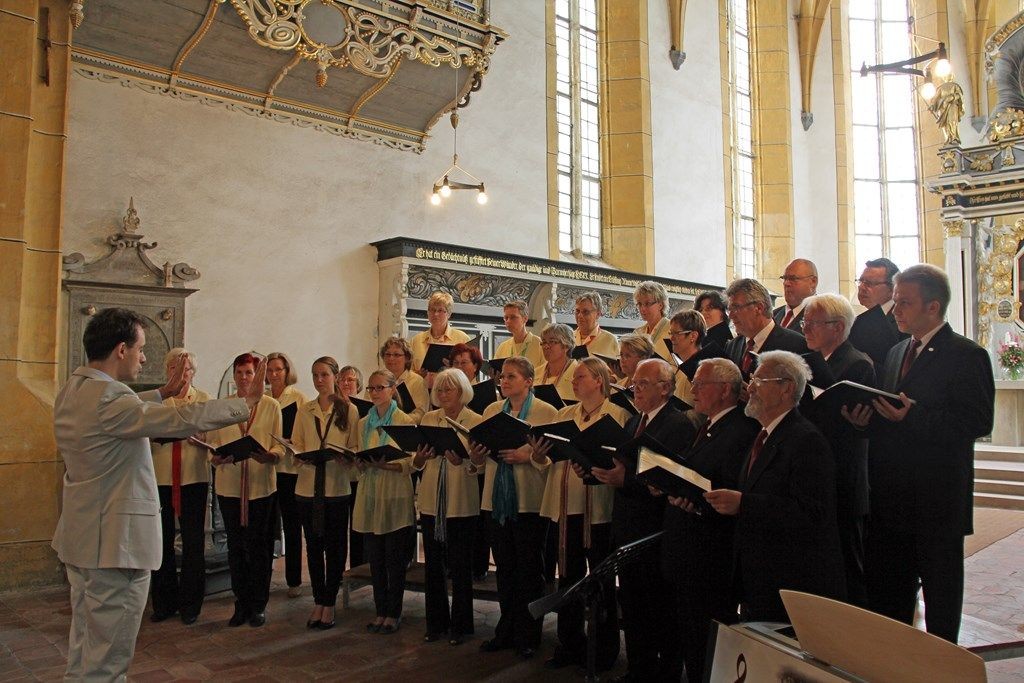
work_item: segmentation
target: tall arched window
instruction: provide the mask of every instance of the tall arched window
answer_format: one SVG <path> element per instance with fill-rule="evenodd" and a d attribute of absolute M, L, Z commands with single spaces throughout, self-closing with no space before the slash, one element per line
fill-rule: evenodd
<path fill-rule="evenodd" d="M 599 75 L 598 70 L 597 0 L 556 0 L 555 9 L 557 158 L 559 251 L 579 253 L 601 257 L 601 203 L 598 110 Z"/>
<path fill-rule="evenodd" d="M 857 266 L 870 259 L 885 255 L 901 267 L 920 262 L 919 174 L 917 158 L 914 99 L 916 95 L 912 78 L 897 74 L 860 76 L 859 71 L 863 63 L 870 65 L 910 59 L 912 48 L 907 0 L 849 0 L 849 28 L 851 61 L 854 194 L 855 245 Z"/>
<path fill-rule="evenodd" d="M 736 277 L 755 277 L 756 267 L 755 230 L 755 191 L 752 110 L 751 65 L 749 19 L 749 0 L 730 0 L 729 9 L 730 73 L 732 100 L 733 215 L 735 271 Z"/>

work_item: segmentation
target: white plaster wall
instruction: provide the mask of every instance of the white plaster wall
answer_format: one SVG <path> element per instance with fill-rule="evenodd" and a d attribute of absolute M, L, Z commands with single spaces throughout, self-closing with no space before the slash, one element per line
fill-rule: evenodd
<path fill-rule="evenodd" d="M 686 60 L 678 71 L 674 70 L 668 57 L 670 41 L 668 2 L 649 2 L 649 40 L 654 187 L 655 263 L 656 275 L 700 282 L 724 284 L 726 259 L 725 192 L 722 162 L 723 154 L 718 15 L 718 4 L 714 2 L 692 2 L 687 5 L 684 39 Z"/>
<path fill-rule="evenodd" d="M 71 82 L 63 252 L 82 251 L 90 260 L 106 252 L 103 241 L 118 225 L 132 195 L 147 239 L 160 242 L 153 259 L 190 262 L 201 270 L 200 291 L 187 300 L 186 344 L 198 354 L 197 386 L 215 391 L 222 373 L 236 354 L 249 349 L 288 351 L 299 368 L 300 388 L 312 394 L 308 366 L 315 357 L 326 354 L 364 368 L 375 368 L 378 280 L 373 241 L 401 235 L 547 257 L 544 2 L 493 4 L 493 21 L 511 35 L 498 49 L 490 72 L 460 119 L 460 162 L 487 183 L 490 204 L 480 207 L 473 196 L 457 196 L 440 208 L 428 203 L 431 182 L 451 161 L 451 130 L 445 118 L 437 124 L 427 152 L 415 155 L 138 90 L 74 77 Z"/>
<path fill-rule="evenodd" d="M 827 16 L 821 32 L 812 76 L 811 103 L 814 121 L 809 130 L 804 131 L 800 118 L 801 106 L 801 87 L 796 22 L 790 22 L 790 53 L 791 125 L 792 129 L 795 256 L 810 259 L 817 265 L 819 274 L 819 292 L 838 292 L 838 225 L 834 102 L 831 47 L 831 19 Z M 772 289 L 781 291 L 781 283 L 774 278 L 782 273 L 766 273 L 772 280 Z"/>

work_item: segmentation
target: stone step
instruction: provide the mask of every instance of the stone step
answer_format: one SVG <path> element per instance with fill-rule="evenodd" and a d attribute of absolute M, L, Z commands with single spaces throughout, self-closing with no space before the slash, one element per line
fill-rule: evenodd
<path fill-rule="evenodd" d="M 978 507 L 983 507 L 1009 509 L 1024 511 L 1024 496 L 1019 495 L 988 493 L 981 493 L 975 492 L 973 497 L 974 505 Z"/>
<path fill-rule="evenodd" d="M 980 442 L 975 444 L 975 460 L 991 461 L 1012 462 L 1024 463 L 1024 447 L 1016 446 L 1003 446 Z"/>
<path fill-rule="evenodd" d="M 1018 496 L 1024 499 L 1024 482 L 1020 481 L 1009 481 L 998 479 L 982 479 L 976 478 L 974 489 L 975 493 L 984 494 L 997 494 Z"/>
<path fill-rule="evenodd" d="M 993 460 L 976 460 L 974 464 L 975 466 L 975 475 L 976 479 L 986 479 L 1006 481 L 1019 481 L 1024 482 L 1024 462 L 1003 461 Z"/>

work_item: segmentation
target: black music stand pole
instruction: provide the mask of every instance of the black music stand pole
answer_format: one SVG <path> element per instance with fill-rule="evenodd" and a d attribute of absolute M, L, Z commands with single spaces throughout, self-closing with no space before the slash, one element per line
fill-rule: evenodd
<path fill-rule="evenodd" d="M 623 545 L 614 551 L 607 557 L 585 577 L 568 588 L 551 594 L 535 601 L 528 606 L 532 617 L 538 619 L 549 612 L 556 611 L 565 605 L 578 601 L 583 603 L 587 622 L 586 679 L 587 683 L 596 683 L 598 679 L 596 672 L 596 627 L 599 614 L 598 608 L 603 588 L 602 582 L 614 577 L 621 567 L 629 565 L 637 561 L 646 553 L 653 550 L 656 542 L 664 532 L 659 531 L 651 535 Z"/>

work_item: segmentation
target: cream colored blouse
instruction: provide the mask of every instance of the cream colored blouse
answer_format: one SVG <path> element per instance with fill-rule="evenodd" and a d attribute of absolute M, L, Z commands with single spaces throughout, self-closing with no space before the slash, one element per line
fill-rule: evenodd
<path fill-rule="evenodd" d="M 430 344 L 453 345 L 470 341 L 470 337 L 465 332 L 455 329 L 449 324 L 443 334 L 439 337 L 433 337 L 428 329 L 414 335 L 410 342 L 412 357 L 412 370 L 417 371 L 421 368 L 423 360 Z"/>
<path fill-rule="evenodd" d="M 573 375 L 578 364 L 576 360 L 570 358 L 564 369 L 560 374 L 549 377 L 546 377 L 547 369 L 547 362 L 543 363 L 535 369 L 535 385 L 548 384 L 553 384 L 561 397 L 570 400 L 576 400 L 575 394 L 572 384 Z"/>
<path fill-rule="evenodd" d="M 398 384 L 405 383 L 416 407 L 406 414 L 412 419 L 414 424 L 418 424 L 423 415 L 430 409 L 430 400 L 429 391 L 423 378 L 410 370 L 408 370 L 396 379 Z M 395 400 L 401 404 L 401 402 L 396 391 L 394 396 Z"/>
<path fill-rule="evenodd" d="M 606 330 L 602 329 L 598 325 L 596 336 L 585 346 L 591 355 L 598 354 L 615 358 L 619 357 L 619 344 L 617 338 L 611 333 Z M 578 329 L 574 332 L 575 344 L 578 346 L 584 345 L 584 338 Z"/>
<path fill-rule="evenodd" d="M 532 459 L 526 463 L 512 465 L 517 495 L 518 511 L 524 513 L 538 513 L 540 510 L 551 461 L 546 458 L 544 463 L 538 463 Z M 557 421 L 558 410 L 544 401 L 534 398 L 526 418 L 527 423 L 536 426 Z M 484 486 L 481 498 L 481 508 L 489 511 L 493 509 L 492 501 L 495 477 L 498 469 L 498 464 L 488 457 L 482 467 L 484 471 Z M 501 411 L 504 401 L 499 399 L 484 410 L 483 419 L 487 419 Z"/>
<path fill-rule="evenodd" d="M 583 514 L 586 501 L 586 490 L 590 488 L 590 514 L 591 524 L 610 523 L 614 496 L 614 488 L 607 485 L 587 486 L 573 471 L 568 462 L 552 463 L 541 505 L 541 515 L 557 522 L 562 514 L 562 502 L 563 488 L 566 492 L 565 514 L 570 515 Z M 568 406 L 558 411 L 557 421 L 573 420 L 582 431 L 594 424 L 606 414 L 611 416 L 619 425 L 625 425 L 630 413 L 606 400 L 600 408 L 586 423 L 583 419 L 582 403 Z"/>
<path fill-rule="evenodd" d="M 301 405 L 298 411 L 291 441 L 299 453 L 320 449 L 320 440 L 315 423 L 319 420 L 322 430 L 326 430 L 325 446 L 332 445 L 354 450 L 358 449 L 358 430 L 359 416 L 358 411 L 353 404 L 348 403 L 346 429 L 342 430 L 330 418 L 331 410 L 323 411 L 320 406 L 318 400 L 314 399 Z M 348 496 L 351 492 L 350 482 L 358 478 L 358 468 L 353 464 L 340 462 L 333 460 L 325 463 L 325 480 L 324 495 L 329 498 L 334 497 Z M 314 493 L 316 466 L 296 460 L 298 475 L 295 491 L 296 496 L 312 498 Z"/>
<path fill-rule="evenodd" d="M 364 533 L 385 534 L 414 525 L 415 518 L 410 456 L 393 462 L 402 468 L 400 472 L 368 467 L 362 472 L 354 503 L 352 522 L 353 530 Z M 377 431 L 371 432 L 369 440 L 364 442 L 363 433 L 368 417 L 364 417 L 358 422 L 357 431 L 359 450 L 366 450 L 381 445 L 381 434 Z M 414 419 L 397 409 L 392 419 L 393 425 L 415 424 Z"/>
<path fill-rule="evenodd" d="M 211 475 L 208 452 L 205 448 L 197 446 L 185 439 L 178 442 L 181 453 L 181 485 L 210 482 Z M 172 474 L 172 466 L 174 443 L 161 444 L 151 441 L 154 468 L 158 485 L 169 486 L 173 485 Z M 205 392 L 190 386 L 187 396 L 182 399 L 171 397 L 164 400 L 163 405 L 180 406 L 209 401 L 211 397 Z"/>
<path fill-rule="evenodd" d="M 445 463 L 446 481 L 446 516 L 449 518 L 478 516 L 480 509 L 480 490 L 478 480 L 479 473 L 467 457 L 460 466 L 453 466 L 450 461 Z M 435 458 L 427 460 L 421 469 L 423 475 L 417 490 L 417 502 L 420 514 L 437 515 L 437 491 L 439 474 L 444 456 L 439 453 Z M 427 426 L 449 427 L 441 408 L 425 414 L 420 424 Z M 467 408 L 463 408 L 455 421 L 469 429 L 483 421 L 481 417 Z M 467 441 L 463 438 L 463 443 L 468 446 Z"/>
<path fill-rule="evenodd" d="M 296 404 L 300 407 L 308 401 L 302 392 L 293 385 L 289 385 L 284 388 L 280 397 L 276 399 L 282 410 L 292 404 Z M 290 474 L 297 474 L 297 464 L 294 460 L 290 452 L 285 451 L 284 455 L 278 462 L 276 466 L 276 471 Z"/>
<path fill-rule="evenodd" d="M 658 356 L 665 360 L 675 367 L 675 363 L 666 345 L 663 340 L 670 340 L 670 319 L 664 316 L 657 324 L 652 332 L 648 332 L 646 322 L 636 329 L 635 333 L 649 335 L 654 346 L 655 352 Z"/>
<path fill-rule="evenodd" d="M 528 331 L 523 343 L 517 343 L 511 338 L 504 341 L 498 346 L 493 356 L 494 359 L 508 358 L 515 356 L 522 356 L 526 358 L 536 367 L 544 363 L 544 358 L 541 346 L 541 341 L 540 337 Z"/>
<path fill-rule="evenodd" d="M 241 498 L 241 477 L 244 464 L 248 471 L 248 499 L 253 500 L 267 497 L 276 492 L 276 472 L 274 463 L 262 464 L 251 458 L 241 463 L 235 463 L 218 466 L 215 486 L 217 495 L 234 498 Z M 270 437 L 271 433 L 281 438 L 282 420 L 280 407 L 277 401 L 265 394 L 257 405 L 254 417 L 248 432 L 265 449 L 281 457 L 285 449 Z M 241 438 L 245 433 L 246 422 L 222 428 L 208 433 L 208 443 L 216 447 L 226 444 Z"/>

